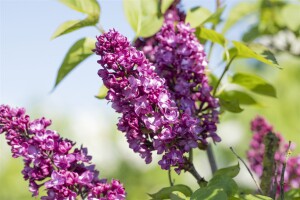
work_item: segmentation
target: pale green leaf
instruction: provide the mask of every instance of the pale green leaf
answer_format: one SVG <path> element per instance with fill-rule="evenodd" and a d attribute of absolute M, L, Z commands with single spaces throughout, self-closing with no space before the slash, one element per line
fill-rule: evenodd
<path fill-rule="evenodd" d="M 258 76 L 250 74 L 242 73 L 236 73 L 232 78 L 232 83 L 237 84 L 251 91 L 259 94 L 268 96 L 272 97 L 276 97 L 276 91 L 274 87 L 270 84 L 268 83 L 262 78 Z"/>
<path fill-rule="evenodd" d="M 253 44 L 247 45 L 241 42 L 233 41 L 233 43 L 235 47 L 237 50 L 237 55 L 238 57 L 247 58 L 252 58 L 262 62 L 266 64 L 280 68 L 280 67 L 275 57 L 272 52 L 262 45 L 260 44 Z"/>
<path fill-rule="evenodd" d="M 227 176 L 233 178 L 237 176 L 240 170 L 239 163 L 237 165 L 224 168 L 217 170 L 214 174 L 214 176 Z"/>
<path fill-rule="evenodd" d="M 123 6 L 126 17 L 127 20 L 136 34 L 136 36 L 145 37 L 149 37 L 155 34 L 160 29 L 163 24 L 163 17 L 159 15 L 158 9 L 159 7 L 159 1 L 155 0 L 123 0 Z"/>
<path fill-rule="evenodd" d="M 52 36 L 51 39 L 53 39 L 60 36 L 74 31 L 87 26 L 93 26 L 97 24 L 99 20 L 100 11 L 100 7 L 97 1 L 95 0 L 60 0 L 60 2 L 77 11 L 88 15 L 85 19 L 81 20 L 71 20 L 64 23 L 59 26 Z"/>
<path fill-rule="evenodd" d="M 209 40 L 215 43 L 217 43 L 223 46 L 225 46 L 226 42 L 226 40 L 223 35 L 213 30 L 202 27 L 200 28 L 199 29 L 199 38 L 202 39 Z"/>
<path fill-rule="evenodd" d="M 195 7 L 188 11 L 186 16 L 185 23 L 189 23 L 191 27 L 195 28 L 196 27 L 203 24 L 212 14 L 209 10 L 203 7 Z"/>
<path fill-rule="evenodd" d="M 217 9 L 217 11 L 215 12 L 202 23 L 203 24 L 207 22 L 210 22 L 216 25 L 221 21 L 221 15 L 223 14 L 225 7 L 225 6 L 222 7 Z"/>
<path fill-rule="evenodd" d="M 57 75 L 55 84 L 54 88 L 64 79 L 66 75 L 67 75 L 80 63 L 88 57 L 93 54 L 92 49 L 96 48 L 95 47 L 95 39 L 87 38 L 83 38 L 79 40 L 69 49 L 60 67 Z"/>
<path fill-rule="evenodd" d="M 285 192 L 284 195 L 285 200 L 299 200 L 300 198 L 300 189 L 290 189 L 290 190 Z"/>
<path fill-rule="evenodd" d="M 285 23 L 288 28 L 294 31 L 299 31 L 300 27 L 300 19 L 299 14 L 300 8 L 300 4 L 288 4 L 282 8 L 281 15 Z"/>
<path fill-rule="evenodd" d="M 137 32 L 137 36 L 145 37 L 149 37 L 153 35 L 158 32 L 163 24 L 163 18 L 160 18 L 156 16 L 151 17 L 153 18 L 144 18 L 141 22 L 141 27 L 138 33 Z"/>
<path fill-rule="evenodd" d="M 174 1 L 175 0 L 162 0 L 161 3 L 161 8 L 160 6 L 161 12 L 163 15 L 168 9 Z"/>
<path fill-rule="evenodd" d="M 188 197 L 191 196 L 192 192 L 192 191 L 189 187 L 185 185 L 179 184 L 180 185 L 176 185 L 168 187 L 163 188 L 156 193 L 152 194 L 150 194 L 148 195 L 154 199 L 170 199 L 170 196 L 172 192 L 176 191 L 180 192 L 186 196 Z"/>
<path fill-rule="evenodd" d="M 96 18 L 98 18 L 100 14 L 100 7 L 97 1 L 98 0 L 59 0 L 59 1 L 72 9 L 77 11 L 83 13 L 93 16 Z"/>
<path fill-rule="evenodd" d="M 59 26 L 52 36 L 51 39 L 53 39 L 60 36 L 71 32 L 87 26 L 92 26 L 98 23 L 98 18 L 90 17 L 85 18 L 87 19 L 81 20 L 74 20 L 68 21 Z"/>
<path fill-rule="evenodd" d="M 234 180 L 228 176 L 226 174 L 228 171 L 224 174 L 216 175 L 214 175 L 214 176 L 208 183 L 207 187 L 210 187 L 222 189 L 228 196 L 231 196 L 235 194 L 238 190 L 238 186 Z M 233 172 L 229 172 L 231 173 Z M 234 174 L 230 174 L 232 175 Z"/>
<path fill-rule="evenodd" d="M 190 199 L 191 200 L 227 200 L 228 198 L 227 194 L 222 189 L 211 187 L 204 187 L 195 191 L 192 195 Z"/>
<path fill-rule="evenodd" d="M 108 89 L 109 88 L 105 87 L 105 85 L 102 85 L 99 90 L 97 95 L 95 97 L 99 99 L 105 99 L 106 95 L 107 95 Z"/>
<path fill-rule="evenodd" d="M 272 198 L 265 196 L 261 195 L 257 195 L 248 194 L 244 195 L 241 195 L 238 197 L 244 200 L 273 200 Z"/>
<path fill-rule="evenodd" d="M 170 200 L 186 200 L 186 197 L 182 194 L 178 192 L 173 192 L 175 193 L 171 193 L 170 196 Z"/>
<path fill-rule="evenodd" d="M 254 2 L 241 2 L 237 4 L 230 10 L 230 11 L 226 21 L 223 28 L 222 33 L 224 33 L 228 31 L 231 27 L 246 16 L 257 11 L 258 7 L 258 4 Z"/>

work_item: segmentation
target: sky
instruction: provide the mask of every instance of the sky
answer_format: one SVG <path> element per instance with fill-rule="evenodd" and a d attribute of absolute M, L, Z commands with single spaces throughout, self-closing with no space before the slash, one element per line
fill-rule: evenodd
<path fill-rule="evenodd" d="M 73 113 L 83 109 L 95 110 L 106 104 L 101 102 L 94 97 L 102 83 L 97 74 L 99 66 L 96 62 L 98 58 L 93 55 L 82 63 L 63 80 L 59 86 L 53 91 L 52 90 L 58 69 L 66 53 L 72 44 L 83 37 L 89 37 L 93 38 L 100 33 L 93 27 L 88 27 L 63 36 L 50 41 L 51 36 L 59 25 L 68 20 L 85 18 L 83 14 L 70 9 L 57 1 L 51 0 L 0 0 L 0 26 L 1 30 L 0 35 L 0 103 L 14 106 L 30 108 L 34 106 L 39 105 L 47 110 L 56 110 L 69 112 Z M 115 28 L 130 39 L 134 38 L 134 33 L 126 21 L 122 6 L 122 0 L 100 0 L 101 11 L 100 22 L 105 30 Z M 201 4 L 213 11 L 215 6 L 213 1 L 203 0 L 204 1 L 188 0 L 183 0 L 184 8 L 186 9 Z M 232 6 L 236 1 L 228 1 L 228 7 Z"/>

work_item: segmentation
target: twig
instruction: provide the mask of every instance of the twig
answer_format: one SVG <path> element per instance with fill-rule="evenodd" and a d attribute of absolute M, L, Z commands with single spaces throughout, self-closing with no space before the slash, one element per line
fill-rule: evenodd
<path fill-rule="evenodd" d="M 187 171 L 192 174 L 197 181 L 197 183 L 198 183 L 200 187 L 205 187 L 207 185 L 207 181 L 202 177 L 200 175 L 196 170 L 193 164 L 194 163 L 189 163 L 189 167 L 188 167 Z"/>
<path fill-rule="evenodd" d="M 228 71 L 232 62 L 235 58 L 237 56 L 233 56 L 228 63 L 224 69 L 224 71 L 223 71 L 221 76 L 218 81 L 215 87 L 213 93 L 213 95 L 214 97 L 217 91 L 217 89 L 226 72 Z"/>
<path fill-rule="evenodd" d="M 280 199 L 283 200 L 284 200 L 284 174 L 286 166 L 287 161 L 291 153 L 290 149 L 291 143 L 291 141 L 289 141 L 289 143 L 287 151 L 286 159 L 284 163 L 283 162 L 283 167 L 281 172 L 280 185 Z"/>
<path fill-rule="evenodd" d="M 189 156 L 188 159 L 190 163 L 193 163 L 193 150 L 192 148 L 189 152 Z"/>
<path fill-rule="evenodd" d="M 217 166 L 216 162 L 212 148 L 212 145 L 210 144 L 208 144 L 207 151 L 206 149 L 208 158 L 210 165 L 212 174 L 216 173 L 214 172 L 217 171 Z"/>
<path fill-rule="evenodd" d="M 230 149 L 234 154 L 244 165 L 248 171 L 256 185 L 260 194 L 262 194 L 262 191 L 259 185 L 255 179 L 251 171 L 243 159 L 234 151 L 232 147 L 230 147 Z"/>
<path fill-rule="evenodd" d="M 172 180 L 171 173 L 171 169 L 169 169 L 168 172 L 168 177 L 170 185 L 171 186 L 175 185 L 174 184 L 174 182 Z"/>

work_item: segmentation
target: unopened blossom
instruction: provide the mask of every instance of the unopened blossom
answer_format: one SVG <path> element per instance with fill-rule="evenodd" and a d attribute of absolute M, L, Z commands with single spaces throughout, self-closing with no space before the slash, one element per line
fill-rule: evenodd
<path fill-rule="evenodd" d="M 194 30 L 189 25 L 182 22 L 180 22 L 175 25 L 171 23 L 166 23 L 156 35 L 156 38 L 158 42 L 158 47 L 155 53 L 155 64 L 158 75 L 164 78 L 168 87 L 178 106 L 181 113 L 185 113 L 198 124 L 200 124 L 201 129 L 199 133 L 204 140 L 210 136 L 215 142 L 219 142 L 220 138 L 216 133 L 219 113 L 218 110 L 219 106 L 218 99 L 214 98 L 211 93 L 212 89 L 208 82 L 208 79 L 206 75 L 207 63 L 206 56 L 203 45 L 200 44 L 194 33 Z"/>
<path fill-rule="evenodd" d="M 251 123 L 251 129 L 253 133 L 252 139 L 250 143 L 250 147 L 247 153 L 247 157 L 250 164 L 250 168 L 261 178 L 263 171 L 263 159 L 265 151 L 265 146 L 263 142 L 265 136 L 270 132 L 274 133 L 278 139 L 278 148 L 274 155 L 274 159 L 276 163 L 276 178 L 272 181 L 277 181 L 278 188 L 277 191 L 279 194 L 279 184 L 281 176 L 283 164 L 286 162 L 286 168 L 284 174 L 284 190 L 286 191 L 292 188 L 299 188 L 300 184 L 300 156 L 287 157 L 287 153 L 289 144 L 287 143 L 279 132 L 275 132 L 272 125 L 267 122 L 267 120 L 260 116 L 257 116 Z M 293 150 L 296 145 L 292 144 L 289 150 Z"/>
<path fill-rule="evenodd" d="M 43 187 L 47 191 L 47 195 L 40 198 L 44 200 L 74 200 L 78 197 L 85 198 L 92 200 L 100 199 L 105 200 L 125 199 L 126 195 L 125 191 L 120 181 L 114 180 L 110 183 L 103 179 L 98 178 L 99 173 L 90 162 L 92 157 L 87 154 L 87 149 L 82 147 L 73 149 L 75 143 L 70 140 L 62 138 L 56 131 L 47 128 L 51 125 L 51 121 L 44 118 L 33 120 L 31 121 L 29 116 L 25 114 L 25 109 L 21 108 L 12 108 L 5 105 L 0 105 L 0 134 L 4 133 L 8 144 L 11 148 L 13 158 L 22 157 L 24 161 L 24 168 L 22 172 L 24 179 L 29 181 L 29 190 L 36 198 L 39 194 L 39 190 Z"/>

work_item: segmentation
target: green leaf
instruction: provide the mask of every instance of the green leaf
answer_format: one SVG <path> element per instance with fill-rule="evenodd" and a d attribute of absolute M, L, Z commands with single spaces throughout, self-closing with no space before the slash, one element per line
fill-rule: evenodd
<path fill-rule="evenodd" d="M 201 24 L 203 24 L 207 22 L 210 22 L 216 25 L 221 21 L 221 15 L 222 15 L 225 8 L 225 6 L 224 6 L 220 8 L 208 18 Z"/>
<path fill-rule="evenodd" d="M 193 193 L 190 199 L 191 200 L 223 200 L 227 200 L 228 198 L 227 194 L 221 189 L 212 187 L 205 187 L 197 190 Z"/>
<path fill-rule="evenodd" d="M 244 200 L 272 200 L 272 198 L 265 196 L 261 195 L 257 195 L 247 194 L 245 195 L 240 195 L 239 197 Z"/>
<path fill-rule="evenodd" d="M 105 87 L 105 85 L 102 85 L 100 88 L 98 93 L 95 97 L 99 99 L 105 99 L 106 95 L 107 96 L 108 89 L 109 88 Z"/>
<path fill-rule="evenodd" d="M 270 84 L 260 77 L 255 75 L 243 73 L 236 73 L 232 78 L 232 83 L 237 84 L 244 87 L 245 88 L 251 90 L 251 91 L 259 94 L 268 96 L 272 97 L 276 97 L 276 91 L 274 87 Z"/>
<path fill-rule="evenodd" d="M 71 20 L 64 23 L 59 26 L 52 36 L 51 39 L 54 39 L 65 34 L 69 33 L 84 27 L 88 26 L 92 26 L 98 23 L 98 18 L 90 17 L 85 18 L 87 19 L 81 20 Z"/>
<path fill-rule="evenodd" d="M 219 175 L 214 175 L 214 177 L 209 181 L 207 186 L 210 187 L 218 188 L 223 190 L 229 196 L 231 196 L 235 194 L 238 190 L 238 186 L 234 180 L 228 176 L 223 174 Z"/>
<path fill-rule="evenodd" d="M 100 7 L 97 1 L 98 0 L 59 0 L 59 1 L 72 9 L 82 13 L 88 14 L 89 15 L 94 16 L 97 18 L 99 17 L 100 13 Z"/>
<path fill-rule="evenodd" d="M 196 27 L 203 24 L 212 14 L 209 10 L 203 7 L 195 7 L 188 11 L 186 16 L 185 23 L 189 23 L 191 27 L 195 28 Z"/>
<path fill-rule="evenodd" d="M 161 199 L 170 199 L 171 192 L 178 191 L 184 194 L 184 195 L 188 197 L 192 195 L 192 191 L 189 187 L 185 185 L 179 184 L 180 185 L 176 185 L 168 187 L 163 188 L 159 191 L 158 192 L 153 194 L 150 194 L 148 195 L 154 199 L 160 200 Z"/>
<path fill-rule="evenodd" d="M 242 38 L 243 41 L 246 42 L 250 42 L 257 38 L 261 36 L 263 34 L 259 31 L 257 23 L 256 25 L 252 26 L 250 29 L 245 32 Z"/>
<path fill-rule="evenodd" d="M 149 37 L 153 35 L 157 32 L 158 32 L 161 27 L 163 23 L 164 18 L 162 17 L 158 11 L 159 5 L 159 1 L 155 0 L 123 0 L 123 6 L 126 17 L 127 20 L 135 32 L 136 36 L 145 37 Z"/>
<path fill-rule="evenodd" d="M 172 193 L 170 195 L 170 200 L 185 200 L 186 198 L 184 195 L 180 194 L 178 194 L 178 191 L 176 194 Z"/>
<path fill-rule="evenodd" d="M 227 51 L 229 55 L 229 59 L 228 57 L 229 60 L 233 58 L 234 57 L 236 57 L 238 53 L 237 54 L 237 49 L 234 47 L 231 48 L 227 50 Z M 226 53 L 224 50 L 223 59 L 225 62 L 227 60 Z"/>
<path fill-rule="evenodd" d="M 262 45 L 258 44 L 253 44 L 247 45 L 243 43 L 235 41 L 233 41 L 233 43 L 237 50 L 237 55 L 238 57 L 249 58 L 253 58 L 257 60 L 267 64 L 273 66 L 280 68 L 280 67 L 272 52 Z"/>
<path fill-rule="evenodd" d="M 232 196 L 228 198 L 230 199 L 228 200 L 242 200 L 239 198 L 234 196 Z"/>
<path fill-rule="evenodd" d="M 234 100 L 234 99 L 238 100 L 239 104 L 244 105 L 254 105 L 259 103 L 252 97 L 249 94 L 242 91 L 235 90 L 231 90 L 229 91 L 224 91 L 219 95 L 224 99 L 230 100 Z"/>
<path fill-rule="evenodd" d="M 214 89 L 216 87 L 218 80 L 218 79 L 213 73 L 209 73 L 208 76 L 209 81 L 209 85 L 213 87 Z"/>
<path fill-rule="evenodd" d="M 243 110 L 240 106 L 239 101 L 236 99 L 227 99 L 222 96 L 219 96 L 220 105 L 222 110 L 226 110 L 233 113 L 239 113 L 243 111 Z"/>
<path fill-rule="evenodd" d="M 88 57 L 93 54 L 92 49 L 96 48 L 95 47 L 95 39 L 87 38 L 83 38 L 79 40 L 69 49 L 59 69 L 56 80 L 54 88 L 65 78 L 65 76 L 69 74 L 76 66 Z"/>
<path fill-rule="evenodd" d="M 230 11 L 226 21 L 223 28 L 222 33 L 224 33 L 228 31 L 230 27 L 231 27 L 239 21 L 244 17 L 250 14 L 255 12 L 258 8 L 258 4 L 253 2 L 241 2 L 237 4 L 230 10 Z"/>
<path fill-rule="evenodd" d="M 240 170 L 239 163 L 237 165 L 224 168 L 217 170 L 214 174 L 214 176 L 227 176 L 233 178 L 237 176 Z"/>
<path fill-rule="evenodd" d="M 81 20 L 72 20 L 65 22 L 59 26 L 52 36 L 51 39 L 53 39 L 60 36 L 74 31 L 87 26 L 92 26 L 97 24 L 99 20 L 100 11 L 100 7 L 97 1 L 95 0 L 60 0 L 60 2 L 73 9 L 77 11 L 88 15 L 85 19 Z"/>
<path fill-rule="evenodd" d="M 299 15 L 300 5 L 298 4 L 287 4 L 286 7 L 285 5 L 281 11 L 281 15 L 283 19 L 284 20 L 287 27 L 292 30 L 296 32 L 297 30 L 298 32 L 300 28 L 300 24 Z"/>
<path fill-rule="evenodd" d="M 175 0 L 162 0 L 161 2 L 160 9 L 162 14 L 164 14 L 168 9 L 174 1 Z"/>
<path fill-rule="evenodd" d="M 217 32 L 213 30 L 209 29 L 208 29 L 201 27 L 199 30 L 199 35 L 200 39 L 210 40 L 211 41 L 215 43 L 217 43 L 223 46 L 225 46 L 226 42 L 226 38 L 225 40 L 224 36 Z"/>
<path fill-rule="evenodd" d="M 285 200 L 293 200 L 300 199 L 300 189 L 292 189 L 290 190 L 285 192 L 284 195 Z"/>

